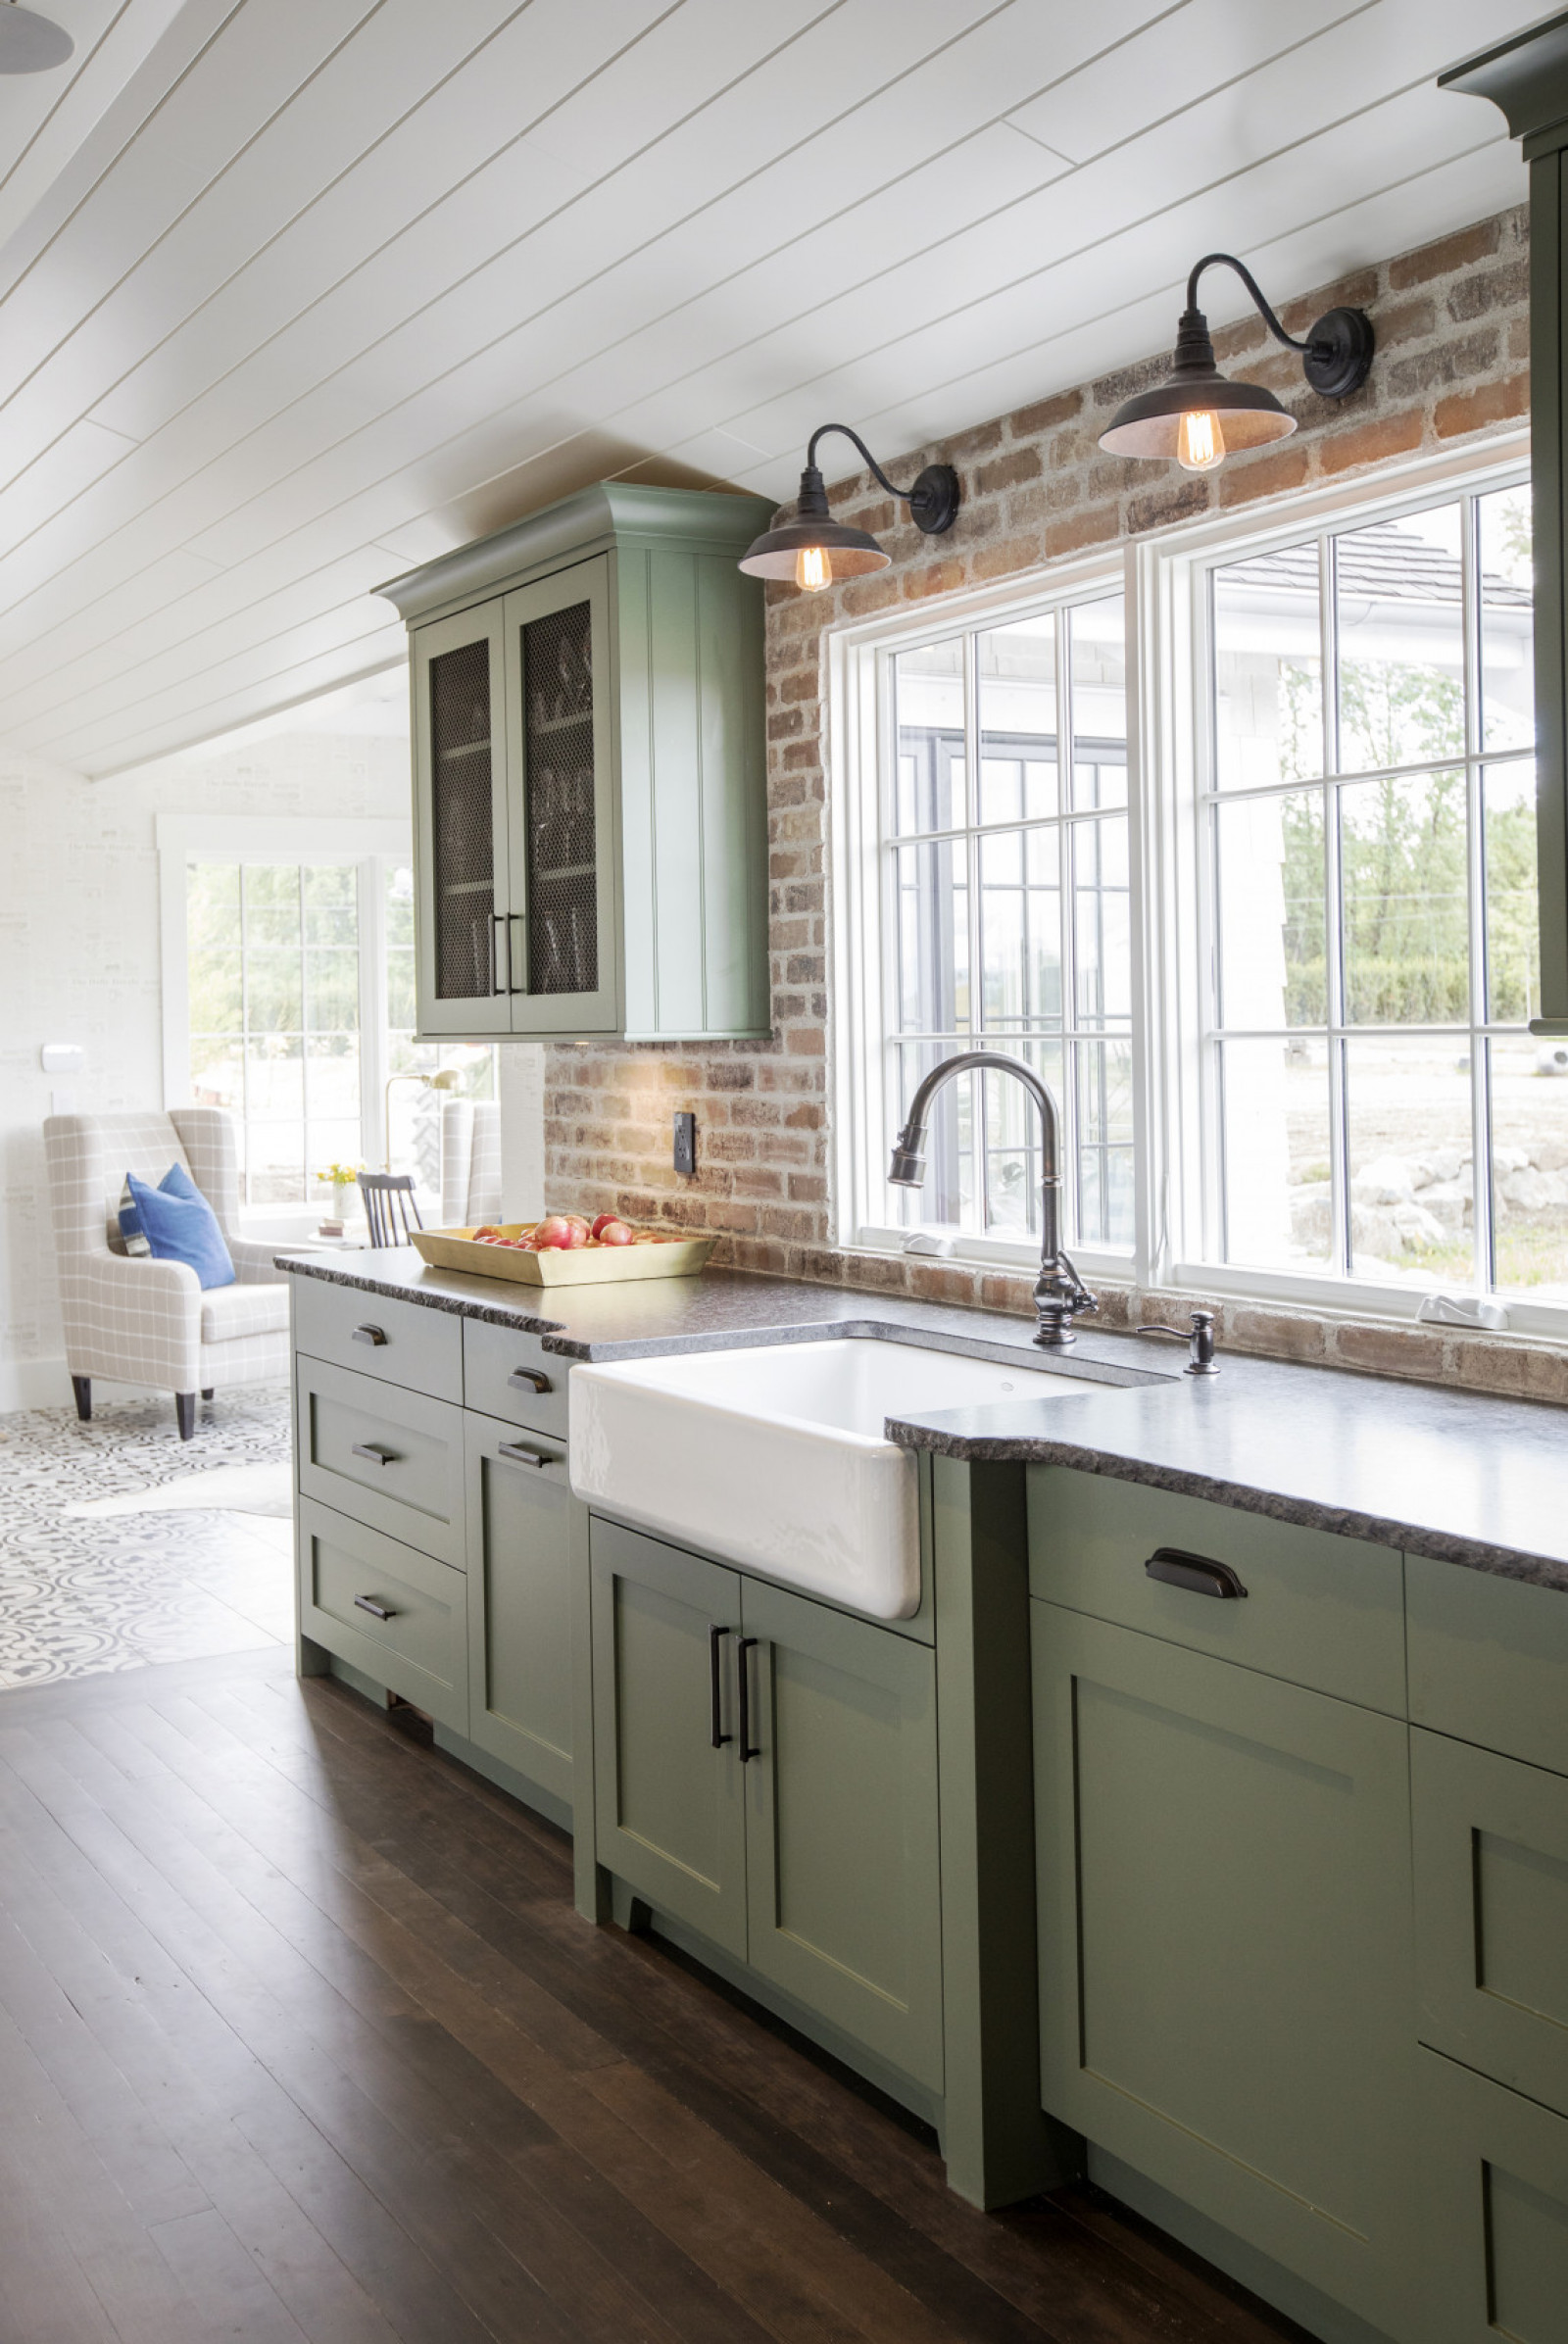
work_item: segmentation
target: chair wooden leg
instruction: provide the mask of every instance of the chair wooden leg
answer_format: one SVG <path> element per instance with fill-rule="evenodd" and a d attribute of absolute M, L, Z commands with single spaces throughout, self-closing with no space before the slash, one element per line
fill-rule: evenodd
<path fill-rule="evenodd" d="M 203 1388 L 201 1393 L 201 1397 L 204 1402 L 209 1402 L 213 1400 L 215 1393 L 215 1388 Z"/>
<path fill-rule="evenodd" d="M 194 1436 L 196 1397 L 194 1392 L 181 1392 L 174 1395 L 177 1425 L 180 1439 L 187 1441 Z"/>
<path fill-rule="evenodd" d="M 91 1421 L 91 1381 L 90 1377 L 73 1375 L 71 1379 L 77 1415 L 81 1422 Z"/>

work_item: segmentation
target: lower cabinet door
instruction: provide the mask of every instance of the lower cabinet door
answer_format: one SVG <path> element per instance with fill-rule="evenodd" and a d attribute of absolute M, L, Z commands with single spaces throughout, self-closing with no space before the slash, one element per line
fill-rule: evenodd
<path fill-rule="evenodd" d="M 686 1922 L 723 1949 L 744 1960 L 747 1950 L 745 1821 L 737 1738 L 736 1649 L 741 1632 L 740 1575 L 598 1518 L 591 1529 L 592 1614 L 596 1819 L 599 1861 L 657 1908 Z"/>
<path fill-rule="evenodd" d="M 467 1479 L 469 1685 L 469 1739 L 564 1801 L 572 1796 L 572 1681 L 568 1513 L 570 1502 L 564 1443 L 469 1412 L 465 1418 Z"/>
<path fill-rule="evenodd" d="M 468 1732 L 466 1594 L 466 1574 L 303 1496 L 299 1500 L 300 1624 L 304 1634 L 458 1733 Z"/>
<path fill-rule="evenodd" d="M 1037 1601 L 1033 1609 L 1044 2105 L 1049 2112 L 1393 2337 L 1414 2337 L 1414 2061 L 1407 1731 L 1401 1722 L 1168 1642 Z"/>
<path fill-rule="evenodd" d="M 934 1654 L 930 1647 L 747 1577 L 743 1589 L 747 1814 L 748 1950 L 753 1968 L 906 2074 L 939 2091 L 943 2087 L 941 1955 Z"/>
<path fill-rule="evenodd" d="M 1568 1778 L 1417 1728 L 1411 1734 L 1417 1954 L 1422 2040 L 1568 2117 Z M 1564 2299 L 1564 2335 L 1568 2338 L 1568 2302 Z"/>
<path fill-rule="evenodd" d="M 1568 2121 L 1431 2051 L 1420 2052 L 1424 2232 L 1421 2261 L 1430 2288 L 1420 2334 L 1432 2344 L 1561 2344 L 1568 2335 Z"/>

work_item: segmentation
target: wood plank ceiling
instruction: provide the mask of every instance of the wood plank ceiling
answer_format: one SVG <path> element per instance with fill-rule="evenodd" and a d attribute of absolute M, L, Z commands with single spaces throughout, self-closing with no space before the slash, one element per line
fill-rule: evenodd
<path fill-rule="evenodd" d="M 1445 64 L 1539 16 L 1543 0 L 37 0 L 77 37 L 77 57 L 58 75 L 0 82 L 0 739 L 95 775 L 121 770 L 396 660 L 402 638 L 375 582 L 608 473 L 792 492 L 808 429 L 830 415 L 857 423 L 890 463 L 902 451 L 1165 346 L 1191 260 L 1216 245 L 1241 252 L 1278 299 L 1522 199 L 1523 170 L 1493 110 L 1435 90 Z M 1214 279 L 1214 317 L 1239 316 L 1243 301 Z"/>

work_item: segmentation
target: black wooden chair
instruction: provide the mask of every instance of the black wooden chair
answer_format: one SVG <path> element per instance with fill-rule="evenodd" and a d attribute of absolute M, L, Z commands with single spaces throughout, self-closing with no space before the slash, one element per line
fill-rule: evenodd
<path fill-rule="evenodd" d="M 414 1195 L 415 1181 L 411 1174 L 362 1172 L 358 1175 L 372 1247 L 393 1247 L 408 1245 L 412 1230 L 423 1227 Z"/>

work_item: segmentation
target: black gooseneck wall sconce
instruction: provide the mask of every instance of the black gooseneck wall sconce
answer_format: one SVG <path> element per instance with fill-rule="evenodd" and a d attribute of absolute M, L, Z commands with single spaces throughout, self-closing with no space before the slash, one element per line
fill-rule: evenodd
<path fill-rule="evenodd" d="M 960 504 L 958 475 L 951 466 L 936 464 L 923 469 L 906 492 L 896 488 L 857 433 L 850 427 L 829 422 L 812 432 L 801 480 L 795 520 L 759 536 L 738 565 L 743 572 L 766 579 L 791 581 L 807 591 L 823 591 L 839 580 L 870 573 L 889 565 L 891 558 L 870 533 L 832 520 L 822 475 L 816 464 L 817 442 L 828 433 L 837 432 L 853 441 L 876 480 L 889 495 L 908 505 L 911 517 L 924 534 L 939 535 L 951 527 Z"/>
<path fill-rule="evenodd" d="M 1119 407 L 1098 444 L 1107 452 L 1135 458 L 1173 459 L 1186 469 L 1202 473 L 1218 467 L 1227 454 L 1256 448 L 1294 433 L 1298 422 L 1272 394 L 1261 386 L 1227 380 L 1218 370 L 1205 317 L 1197 307 L 1199 277 L 1207 267 L 1224 264 L 1241 277 L 1270 332 L 1283 344 L 1300 353 L 1306 382 L 1324 397 L 1343 399 L 1365 383 L 1374 357 L 1374 328 L 1363 312 L 1348 308 L 1331 309 L 1313 324 L 1304 340 L 1297 340 L 1284 329 L 1248 269 L 1235 257 L 1217 252 L 1200 260 L 1192 270 L 1169 379 L 1156 389 L 1134 396 Z"/>

